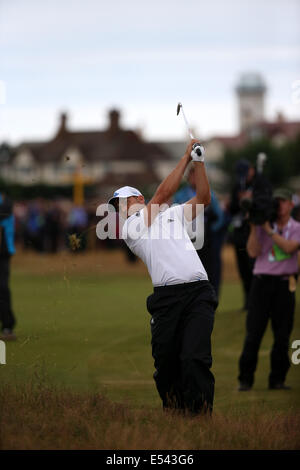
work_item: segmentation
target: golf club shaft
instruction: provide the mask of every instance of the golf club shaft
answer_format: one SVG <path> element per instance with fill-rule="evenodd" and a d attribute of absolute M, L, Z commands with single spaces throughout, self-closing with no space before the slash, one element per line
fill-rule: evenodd
<path fill-rule="evenodd" d="M 181 109 L 186 125 L 191 139 L 194 139 L 194 137 L 192 133 L 188 122 L 184 112 L 183 106 L 181 104 Z"/>

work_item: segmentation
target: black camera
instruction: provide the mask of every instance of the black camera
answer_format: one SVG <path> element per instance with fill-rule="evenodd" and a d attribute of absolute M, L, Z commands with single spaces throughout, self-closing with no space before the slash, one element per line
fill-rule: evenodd
<path fill-rule="evenodd" d="M 270 192 L 263 193 L 253 194 L 253 199 L 243 199 L 240 204 L 244 216 L 248 215 L 248 220 L 255 225 L 261 225 L 268 221 L 271 223 L 276 220 L 279 206 L 279 202 L 278 199 L 274 199 Z"/>

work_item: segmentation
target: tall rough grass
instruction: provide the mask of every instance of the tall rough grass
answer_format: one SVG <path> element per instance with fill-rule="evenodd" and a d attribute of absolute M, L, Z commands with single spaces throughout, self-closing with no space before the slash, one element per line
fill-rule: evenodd
<path fill-rule="evenodd" d="M 273 450 L 284 449 L 291 450 L 300 448 L 300 413 L 291 411 L 289 413 L 273 412 L 260 406 L 255 406 L 242 412 L 232 409 L 225 414 L 215 412 L 211 418 L 200 416 L 195 418 L 180 416 L 157 409 L 145 408 L 134 408 L 126 404 L 114 403 L 100 393 L 81 394 L 40 384 L 32 385 L 18 387 L 0 386 L 0 449 L 85 449 L 128 450 L 185 450 L 264 449 Z"/>

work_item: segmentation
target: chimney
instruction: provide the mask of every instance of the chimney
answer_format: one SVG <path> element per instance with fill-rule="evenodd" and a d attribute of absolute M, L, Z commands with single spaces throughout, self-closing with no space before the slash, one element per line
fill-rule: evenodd
<path fill-rule="evenodd" d="M 68 119 L 67 113 L 64 112 L 60 114 L 60 122 L 59 127 L 57 132 L 57 136 L 59 136 L 65 134 L 67 131 L 68 133 L 67 126 L 67 117 Z"/>
<path fill-rule="evenodd" d="M 277 114 L 276 119 L 278 123 L 282 123 L 285 122 L 285 117 L 282 111 L 278 111 Z"/>
<path fill-rule="evenodd" d="M 120 129 L 119 122 L 120 118 L 120 114 L 118 110 L 114 109 L 112 109 L 109 113 L 109 126 L 108 130 L 113 133 L 115 133 L 119 131 Z"/>

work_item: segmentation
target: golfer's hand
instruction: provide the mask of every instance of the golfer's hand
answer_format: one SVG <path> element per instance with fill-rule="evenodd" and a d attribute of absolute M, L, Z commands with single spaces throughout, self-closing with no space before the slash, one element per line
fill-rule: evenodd
<path fill-rule="evenodd" d="M 193 149 L 193 145 L 196 143 L 197 143 L 201 144 L 200 143 L 198 139 L 192 139 L 187 146 L 185 153 L 185 155 L 191 162 L 192 158 L 191 154 Z"/>

